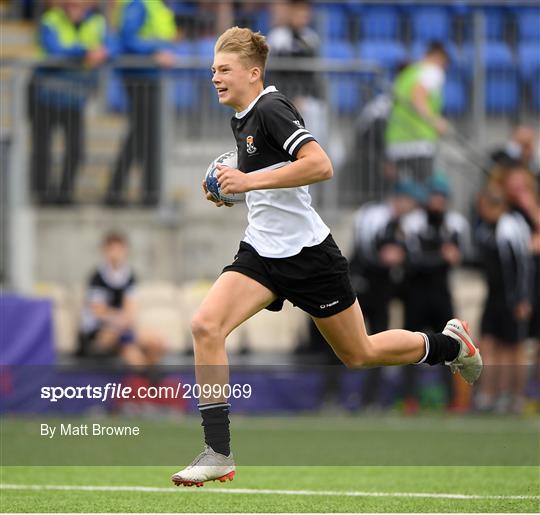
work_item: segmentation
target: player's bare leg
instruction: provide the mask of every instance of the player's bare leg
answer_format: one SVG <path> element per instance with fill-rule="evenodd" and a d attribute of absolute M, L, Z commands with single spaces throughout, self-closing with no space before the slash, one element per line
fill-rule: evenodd
<path fill-rule="evenodd" d="M 192 332 L 194 340 L 195 361 L 197 382 L 200 385 L 218 385 L 217 391 L 223 392 L 223 386 L 228 384 L 229 375 L 228 360 L 225 348 L 225 338 L 240 324 L 273 302 L 276 297 L 273 292 L 256 281 L 238 272 L 229 271 L 222 274 L 215 283 L 192 320 Z M 212 394 L 201 399 L 200 409 L 204 425 L 206 447 L 203 452 L 196 457 L 192 464 L 172 476 L 172 480 L 176 485 L 193 486 L 202 486 L 204 482 L 216 480 L 225 481 L 234 477 L 235 469 L 234 461 L 229 448 L 228 409 L 227 399 L 220 395 Z"/>
<path fill-rule="evenodd" d="M 139 335 L 137 339 L 137 346 L 144 352 L 148 365 L 155 365 L 159 364 L 166 350 L 166 345 L 162 338 L 158 335 L 148 331 L 147 334 Z"/>
<path fill-rule="evenodd" d="M 404 330 L 388 330 L 368 337 L 360 307 L 357 301 L 352 305 L 338 314 L 325 318 L 312 317 L 319 330 L 344 364 L 351 368 L 370 367 L 388 365 L 398 365 L 418 363 L 422 361 L 431 364 L 443 362 L 450 365 L 453 372 L 459 371 L 468 383 L 474 382 L 480 374 L 482 363 L 478 350 L 473 344 L 469 334 L 467 324 L 456 319 L 449 321 L 443 332 L 429 337 L 421 333 L 417 333 Z"/>
<path fill-rule="evenodd" d="M 389 330 L 372 336 L 368 336 L 360 307 L 357 300 L 353 305 L 338 314 L 324 318 L 312 317 L 321 333 L 332 347 L 338 357 L 349 368 L 370 367 L 385 365 L 397 365 L 413 363 L 421 360 L 425 352 L 424 340 L 421 334 L 403 330 Z"/>
<path fill-rule="evenodd" d="M 130 344 L 122 347 L 120 351 L 120 355 L 125 363 L 130 367 L 144 367 L 148 365 L 146 357 L 143 351 L 138 346 L 134 344 Z"/>

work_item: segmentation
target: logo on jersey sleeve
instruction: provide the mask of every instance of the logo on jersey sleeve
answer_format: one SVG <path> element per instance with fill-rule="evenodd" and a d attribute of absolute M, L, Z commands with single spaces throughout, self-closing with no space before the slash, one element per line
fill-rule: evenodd
<path fill-rule="evenodd" d="M 246 139 L 247 153 L 249 154 L 253 154 L 257 152 L 257 148 L 254 145 L 254 139 L 252 135 L 248 135 Z"/>
<path fill-rule="evenodd" d="M 304 128 L 300 121 L 298 120 L 293 120 L 293 122 L 296 126 L 300 128 Z"/>

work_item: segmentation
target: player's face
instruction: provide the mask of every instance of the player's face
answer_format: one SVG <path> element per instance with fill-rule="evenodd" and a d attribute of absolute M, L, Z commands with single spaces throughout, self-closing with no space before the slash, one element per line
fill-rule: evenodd
<path fill-rule="evenodd" d="M 89 8 L 93 7 L 92 2 L 88 2 L 83 0 L 65 0 L 63 4 L 64 10 L 71 21 L 76 22 L 80 22 L 84 17 Z"/>
<path fill-rule="evenodd" d="M 394 200 L 394 205 L 398 216 L 402 216 L 410 212 L 416 208 L 417 204 L 416 200 L 410 196 L 404 195 L 397 195 Z"/>
<path fill-rule="evenodd" d="M 127 245 L 121 242 L 111 242 L 104 246 L 104 253 L 106 261 L 113 267 L 118 267 L 124 264 L 127 260 L 128 253 L 128 249 Z"/>
<path fill-rule="evenodd" d="M 430 195 L 428 199 L 427 206 L 428 210 L 436 212 L 442 213 L 446 211 L 448 206 L 448 202 L 447 198 L 443 195 L 434 193 Z"/>
<path fill-rule="evenodd" d="M 248 68 L 238 55 L 233 53 L 220 52 L 215 55 L 212 67 L 212 81 L 217 91 L 219 103 L 233 107 L 237 112 L 245 109 L 253 99 L 254 86 L 260 80 L 260 70 L 257 68 Z"/>
<path fill-rule="evenodd" d="M 532 193 L 529 180 L 528 171 L 519 169 L 509 173 L 506 179 L 505 184 L 506 193 L 511 202 L 518 205 L 525 205 Z"/>

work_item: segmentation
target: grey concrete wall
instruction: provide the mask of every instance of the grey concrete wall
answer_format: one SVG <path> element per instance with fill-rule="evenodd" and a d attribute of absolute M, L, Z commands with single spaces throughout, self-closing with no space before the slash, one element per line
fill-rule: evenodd
<path fill-rule="evenodd" d="M 180 283 L 186 280 L 201 278 L 213 279 L 219 274 L 223 266 L 231 262 L 245 231 L 247 210 L 244 205 L 237 205 L 231 208 L 216 208 L 201 198 L 200 202 L 194 201 L 198 208 L 187 211 L 169 212 L 154 212 L 138 209 L 115 210 L 98 207 L 83 207 L 69 210 L 55 209 L 36 209 L 36 240 L 34 266 L 34 282 L 56 282 L 67 285 L 75 285 L 85 280 L 89 272 L 100 260 L 100 244 L 104 234 L 111 230 L 119 230 L 126 234 L 130 241 L 132 265 L 142 280 L 165 280 Z M 325 217 L 344 253 L 349 247 L 350 214 Z"/>

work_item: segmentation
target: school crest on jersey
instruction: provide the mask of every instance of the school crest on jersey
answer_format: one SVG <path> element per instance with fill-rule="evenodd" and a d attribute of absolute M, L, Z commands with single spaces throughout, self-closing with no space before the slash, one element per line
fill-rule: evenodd
<path fill-rule="evenodd" d="M 254 139 L 252 135 L 250 135 L 246 137 L 247 154 L 253 154 L 257 152 L 257 148 L 254 145 Z"/>

